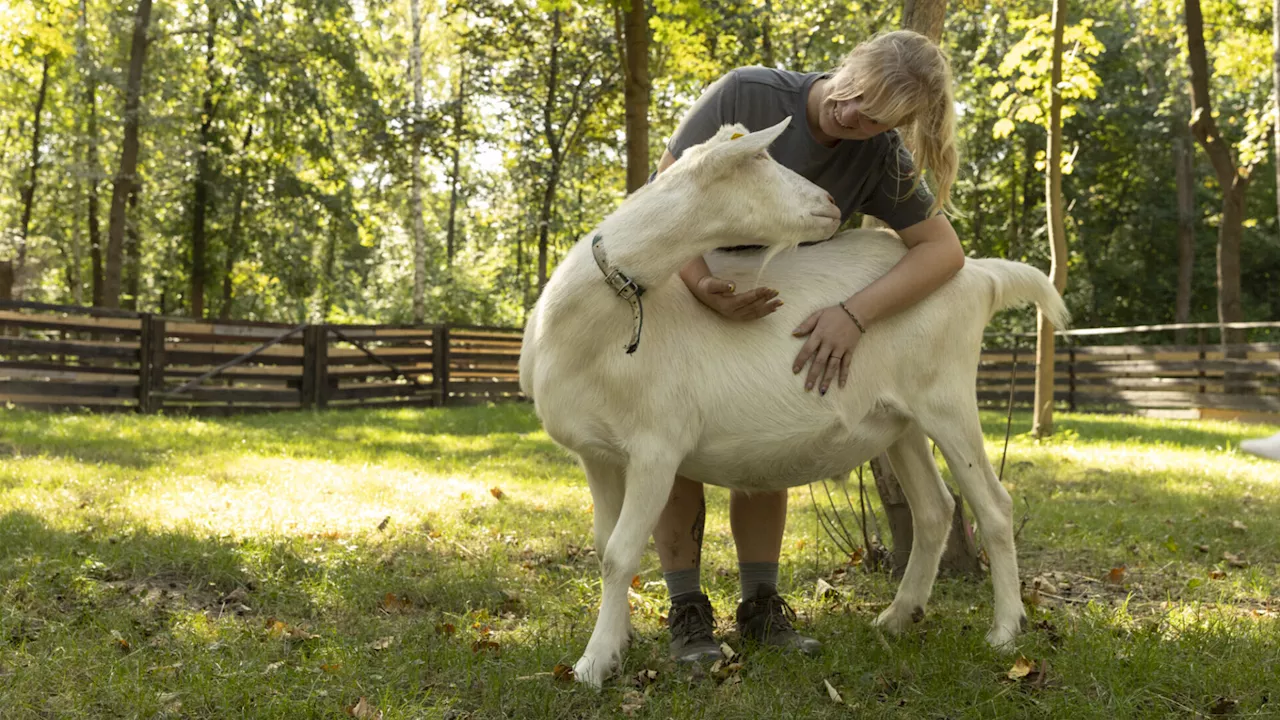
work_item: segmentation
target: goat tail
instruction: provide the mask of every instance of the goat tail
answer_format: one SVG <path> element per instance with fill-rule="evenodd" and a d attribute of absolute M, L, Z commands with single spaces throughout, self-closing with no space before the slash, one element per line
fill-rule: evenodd
<path fill-rule="evenodd" d="M 1031 303 L 1035 303 L 1055 327 L 1061 329 L 1069 327 L 1070 315 L 1060 295 L 1047 276 L 1039 270 L 1024 263 L 999 259 L 970 259 L 966 261 L 966 269 L 975 267 L 990 279 L 992 292 L 991 313 Z"/>

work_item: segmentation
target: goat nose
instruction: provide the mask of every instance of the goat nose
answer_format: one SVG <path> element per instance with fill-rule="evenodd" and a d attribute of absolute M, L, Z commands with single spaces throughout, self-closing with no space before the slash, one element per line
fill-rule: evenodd
<path fill-rule="evenodd" d="M 830 204 L 835 205 L 835 201 L 831 194 L 827 192 L 826 197 L 827 199 Z"/>

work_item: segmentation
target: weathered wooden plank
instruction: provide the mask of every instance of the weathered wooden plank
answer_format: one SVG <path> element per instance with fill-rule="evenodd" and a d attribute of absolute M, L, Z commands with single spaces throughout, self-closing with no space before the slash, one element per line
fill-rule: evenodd
<path fill-rule="evenodd" d="M 140 330 L 140 320 L 117 318 L 99 318 L 25 313 L 13 311 L 0 310 L 0 326 L 18 327 L 117 334 L 137 334 Z"/>
<path fill-rule="evenodd" d="M 0 355 L 6 356 L 21 355 L 51 355 L 82 357 L 101 357 L 137 359 L 140 346 L 135 342 L 96 342 L 67 340 L 59 341 L 32 340 L 20 338 L 0 337 Z"/>
<path fill-rule="evenodd" d="M 179 342 L 164 342 L 165 352 L 200 353 L 211 355 L 228 355 L 232 357 L 239 356 L 259 348 L 262 344 Z M 288 345 L 281 343 L 261 350 L 255 357 L 296 358 L 300 361 L 304 353 L 302 346 L 298 345 Z M 166 333 L 172 335 L 171 331 Z"/>
<path fill-rule="evenodd" d="M 53 398 L 124 398 L 137 400 L 138 381 L 122 383 L 62 382 L 46 382 L 31 380 L 0 380 L 0 395 L 17 395 L 39 397 L 46 402 Z"/>
<path fill-rule="evenodd" d="M 165 350 L 164 355 L 166 366 L 172 365 L 199 366 L 216 366 L 240 356 L 244 353 L 210 353 L 189 351 L 180 347 L 176 350 Z M 288 366 L 296 366 L 301 367 L 303 359 L 300 355 L 295 357 L 260 354 L 241 367 L 251 367 L 255 365 Z"/>
<path fill-rule="evenodd" d="M 427 385 L 380 383 L 374 384 L 373 383 L 340 386 L 336 389 L 330 389 L 329 396 L 331 400 L 363 399 L 393 397 L 409 397 L 425 395 L 436 395 L 435 391 Z"/>
<path fill-rule="evenodd" d="M 57 377 L 62 373 L 69 373 L 114 376 L 137 376 L 138 368 L 133 365 L 94 365 L 70 363 L 43 362 L 31 361 L 7 361 L 0 361 L 0 375 L 4 374 L 6 370 L 27 370 L 44 373 L 51 378 Z"/>
<path fill-rule="evenodd" d="M 166 329 L 167 335 L 171 337 L 179 337 L 189 341 L 208 342 L 216 342 L 222 338 L 235 338 L 268 340 L 276 337 L 293 326 L 284 324 L 268 325 L 251 325 L 191 322 L 169 322 Z"/>
<path fill-rule="evenodd" d="M 202 386 L 186 389 L 179 395 L 164 393 L 165 405 L 186 402 L 200 402 L 271 403 L 283 405 L 292 403 L 296 407 L 301 407 L 298 392 L 292 389 L 249 389 L 237 387 Z"/>
<path fill-rule="evenodd" d="M 61 383 L 91 383 L 118 384 L 139 383 L 136 371 L 130 370 L 126 373 L 115 374 L 71 371 L 63 369 L 54 370 L 10 367 L 0 364 L 0 380 L 8 379 L 17 380 L 31 380 Z M 63 368 L 68 366 L 57 366 Z"/>

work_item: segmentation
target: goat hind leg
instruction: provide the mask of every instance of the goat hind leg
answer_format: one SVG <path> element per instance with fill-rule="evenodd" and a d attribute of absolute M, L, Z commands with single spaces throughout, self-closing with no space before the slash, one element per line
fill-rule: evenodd
<path fill-rule="evenodd" d="M 619 515 L 604 549 L 599 550 L 602 573 L 602 599 L 596 625 L 583 655 L 574 666 L 575 679 L 598 688 L 615 669 L 627 646 L 630 629 L 630 612 L 627 593 L 631 581 L 639 566 L 640 559 L 670 493 L 679 459 L 668 457 L 639 458 L 634 453 L 625 473 L 625 490 Z"/>
<path fill-rule="evenodd" d="M 1012 499 L 997 478 L 985 450 L 977 408 L 971 394 L 967 397 L 934 398 L 931 414 L 918 416 L 924 430 L 938 444 L 964 497 L 975 514 L 989 558 L 995 598 L 993 626 L 986 637 L 989 644 L 999 649 L 1012 650 L 1014 639 L 1027 621 L 1021 600 L 1016 552 L 1013 535 Z"/>
<path fill-rule="evenodd" d="M 921 620 L 937 574 L 939 564 L 949 532 L 954 502 L 942 481 L 929 447 L 928 439 L 917 425 L 911 424 L 887 450 L 892 468 L 900 481 L 910 507 L 913 526 L 913 541 L 907 566 L 893 602 L 875 621 L 875 625 L 896 633 Z"/>
<path fill-rule="evenodd" d="M 622 507 L 624 490 L 623 467 L 600 460 L 581 456 L 580 460 L 585 473 L 592 496 L 593 506 L 593 526 L 595 547 L 598 558 L 603 561 L 608 541 L 616 525 Z"/>

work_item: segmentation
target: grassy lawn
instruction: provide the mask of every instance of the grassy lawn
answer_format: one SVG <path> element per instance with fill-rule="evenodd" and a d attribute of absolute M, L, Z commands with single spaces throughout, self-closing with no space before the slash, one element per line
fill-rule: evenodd
<path fill-rule="evenodd" d="M 808 632 L 826 643 L 824 655 L 813 659 L 755 651 L 730 637 L 743 666 L 728 674 L 677 669 L 665 657 L 665 591 L 654 553 L 647 553 L 633 603 L 636 634 L 621 675 L 600 693 L 553 679 L 553 667 L 576 660 L 590 634 L 600 585 L 591 540 L 591 499 L 576 464 L 541 432 L 529 406 L 283 414 L 219 420 L 124 416 L 56 415 L 0 409 L 0 718 L 264 717 L 279 718 L 374 716 L 389 718 L 754 717 L 1167 717 L 1280 715 L 1280 544 L 1280 465 L 1242 455 L 1237 443 L 1280 428 L 1079 415 L 1058 416 L 1059 436 L 1041 443 L 1028 438 L 1029 416 L 1016 417 L 1005 472 L 1021 529 L 1018 556 L 1025 585 L 1042 584 L 1019 650 L 1035 667 L 1025 678 L 1009 679 L 1015 657 L 996 654 L 982 642 L 991 617 L 989 582 L 940 579 L 928 616 L 913 633 L 883 642 L 869 625 L 896 588 L 888 577 L 848 567 L 816 525 L 808 490 L 793 490 L 781 581 Z M 727 636 L 738 589 L 724 492 L 712 489 L 703 575 Z M 988 449 L 998 466 L 1005 416 L 985 414 Z M 832 581 L 839 594 L 816 597 L 817 579 Z M 824 680 L 843 697 L 834 702 Z"/>

